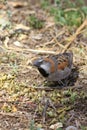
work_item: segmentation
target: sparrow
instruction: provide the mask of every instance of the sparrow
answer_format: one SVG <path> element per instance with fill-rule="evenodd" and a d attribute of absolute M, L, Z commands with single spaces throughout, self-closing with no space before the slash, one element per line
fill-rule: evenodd
<path fill-rule="evenodd" d="M 68 53 L 63 53 L 59 54 L 46 57 L 41 57 L 34 60 L 33 61 L 33 66 L 35 66 L 39 71 L 43 77 L 44 77 L 49 81 L 61 81 L 63 79 L 67 78 L 71 73 L 73 61 L 73 53 L 71 52 L 66 52 Z"/>

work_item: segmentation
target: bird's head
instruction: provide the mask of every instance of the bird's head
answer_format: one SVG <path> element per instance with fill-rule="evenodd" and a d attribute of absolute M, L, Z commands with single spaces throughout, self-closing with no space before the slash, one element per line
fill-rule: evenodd
<path fill-rule="evenodd" d="M 45 77 L 48 77 L 51 71 L 51 63 L 43 58 L 39 58 L 33 61 L 33 66 L 37 67 L 37 68 L 41 74 Z"/>

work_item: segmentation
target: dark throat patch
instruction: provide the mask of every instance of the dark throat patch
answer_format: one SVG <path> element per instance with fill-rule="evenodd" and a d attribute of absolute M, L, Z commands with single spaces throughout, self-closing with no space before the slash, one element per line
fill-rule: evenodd
<path fill-rule="evenodd" d="M 50 75 L 47 73 L 46 72 L 44 69 L 40 68 L 38 68 L 39 72 L 43 75 L 41 76 L 48 77 Z"/>

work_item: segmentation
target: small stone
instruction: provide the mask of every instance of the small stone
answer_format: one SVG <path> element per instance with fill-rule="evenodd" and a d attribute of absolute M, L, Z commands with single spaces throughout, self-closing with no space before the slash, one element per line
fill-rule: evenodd
<path fill-rule="evenodd" d="M 68 126 L 65 130 L 78 130 L 76 127 L 72 126 Z"/>

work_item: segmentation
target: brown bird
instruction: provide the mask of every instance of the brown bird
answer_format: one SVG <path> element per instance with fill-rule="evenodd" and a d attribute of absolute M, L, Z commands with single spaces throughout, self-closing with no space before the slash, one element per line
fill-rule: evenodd
<path fill-rule="evenodd" d="M 66 53 L 63 53 L 56 55 L 48 57 L 44 58 L 46 57 L 41 57 L 37 59 L 36 58 L 33 62 L 33 65 L 36 66 L 39 71 L 42 75 L 43 76 L 49 81 L 61 81 L 61 80 L 66 78 L 71 74 L 73 59 L 73 54 L 70 52 Z"/>

